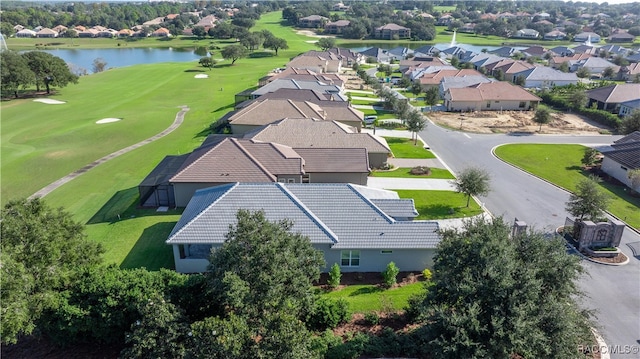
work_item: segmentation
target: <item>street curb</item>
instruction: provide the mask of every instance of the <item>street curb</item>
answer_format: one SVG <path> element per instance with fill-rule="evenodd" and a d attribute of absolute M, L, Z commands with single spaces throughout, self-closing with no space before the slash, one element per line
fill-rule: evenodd
<path fill-rule="evenodd" d="M 606 352 L 602 352 L 604 351 L 602 350 L 607 348 L 607 345 L 603 337 L 599 334 L 595 328 L 591 328 L 592 333 L 594 336 L 598 345 L 599 349 L 600 359 L 610 359 L 610 355 L 607 349 Z"/>
<path fill-rule="evenodd" d="M 502 159 L 495 154 L 495 149 L 502 146 L 506 145 L 515 144 L 520 144 L 518 143 L 505 143 L 495 146 L 491 149 L 491 153 L 495 158 L 504 163 L 525 173 L 531 176 L 547 183 L 567 193 L 572 194 L 572 192 L 547 180 L 536 175 L 526 170 L 512 164 Z M 621 219 L 607 211 L 605 211 L 606 214 L 621 222 L 625 223 L 626 228 L 634 232 L 640 236 L 640 230 L 634 228 Z M 529 144 L 537 144 L 535 143 L 526 143 Z"/>
<path fill-rule="evenodd" d="M 619 263 L 609 263 L 596 261 L 585 255 L 574 247 L 572 245 L 571 247 L 581 258 L 590 262 L 602 265 L 613 266 L 623 266 L 629 263 L 630 261 L 630 257 L 623 253 L 622 254 L 627 258 L 626 261 Z M 557 227 L 555 231 L 556 235 L 560 235 L 559 232 L 560 228 L 562 228 L 565 226 L 560 226 L 562 227 Z M 568 242 L 567 245 L 571 245 Z"/>

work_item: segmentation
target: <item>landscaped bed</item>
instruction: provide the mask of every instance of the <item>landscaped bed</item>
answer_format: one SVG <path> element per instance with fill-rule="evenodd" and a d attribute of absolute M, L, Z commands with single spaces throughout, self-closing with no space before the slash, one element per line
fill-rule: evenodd
<path fill-rule="evenodd" d="M 413 168 L 403 167 L 400 168 L 395 168 L 388 171 L 384 171 L 376 170 L 371 173 L 370 176 L 375 177 L 381 177 L 404 178 L 420 178 L 443 179 L 456 179 L 448 170 L 439 168 L 430 168 L 430 175 L 416 175 L 411 173 L 412 169 Z"/>

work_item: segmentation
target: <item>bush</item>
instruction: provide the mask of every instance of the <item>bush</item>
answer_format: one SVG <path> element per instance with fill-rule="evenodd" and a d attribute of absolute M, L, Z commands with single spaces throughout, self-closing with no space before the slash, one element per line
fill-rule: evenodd
<path fill-rule="evenodd" d="M 432 271 L 429 269 L 427 268 L 422 271 L 423 279 L 425 281 L 430 281 L 432 277 Z"/>
<path fill-rule="evenodd" d="M 334 263 L 329 273 L 328 282 L 329 287 L 333 289 L 337 288 L 340 284 L 341 276 L 340 266 L 336 263 Z"/>
<path fill-rule="evenodd" d="M 318 298 L 315 303 L 314 307 L 306 320 L 307 327 L 314 330 L 319 330 L 332 329 L 343 323 L 347 322 L 350 318 L 350 315 L 348 311 L 348 303 L 343 299 L 336 300 L 325 298 Z"/>
<path fill-rule="evenodd" d="M 391 287 L 396 284 L 397 280 L 396 278 L 400 271 L 398 267 L 396 266 L 394 262 L 390 262 L 387 267 L 382 273 L 383 278 L 384 282 L 384 285 L 390 288 Z"/>
<path fill-rule="evenodd" d="M 369 325 L 378 325 L 380 321 L 380 318 L 377 313 L 373 312 L 369 312 L 364 315 L 364 321 Z"/>

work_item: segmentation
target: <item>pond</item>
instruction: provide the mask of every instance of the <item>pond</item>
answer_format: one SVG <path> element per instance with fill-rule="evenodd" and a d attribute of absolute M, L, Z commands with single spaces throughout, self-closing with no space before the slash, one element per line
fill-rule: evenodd
<path fill-rule="evenodd" d="M 105 49 L 64 49 L 42 50 L 63 59 L 66 63 L 70 64 L 74 72 L 84 69 L 88 73 L 92 73 L 93 61 L 98 58 L 102 58 L 106 63 L 106 68 L 111 68 L 143 64 L 167 62 L 184 62 L 195 61 L 208 54 L 206 48 L 131 48 L 123 47 L 125 48 Z"/>

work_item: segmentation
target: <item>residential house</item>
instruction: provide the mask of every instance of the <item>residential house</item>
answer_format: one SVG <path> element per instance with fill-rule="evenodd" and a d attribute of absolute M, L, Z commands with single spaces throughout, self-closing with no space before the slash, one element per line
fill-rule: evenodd
<path fill-rule="evenodd" d="M 323 16 L 317 15 L 310 15 L 310 16 L 299 18 L 298 22 L 298 26 L 300 27 L 307 28 L 323 28 L 325 23 L 329 21 L 329 19 Z"/>
<path fill-rule="evenodd" d="M 442 80 L 446 77 L 453 77 L 476 76 L 483 76 L 482 73 L 472 69 L 451 69 L 449 70 L 440 70 L 435 72 L 429 73 L 424 73 L 418 80 L 423 91 L 426 91 L 431 88 L 439 88 Z"/>
<path fill-rule="evenodd" d="M 515 38 L 532 39 L 536 39 L 539 37 L 539 33 L 537 30 L 531 29 L 520 29 L 512 36 Z"/>
<path fill-rule="evenodd" d="M 568 37 L 566 33 L 559 30 L 552 30 L 552 31 L 545 33 L 543 37 L 544 40 L 564 40 Z"/>
<path fill-rule="evenodd" d="M 549 51 L 544 48 L 545 47 L 535 45 L 524 49 L 520 51 L 523 55 L 524 54 L 526 58 L 534 57 L 541 58 Z"/>
<path fill-rule="evenodd" d="M 399 63 L 399 72 L 404 73 L 409 69 L 423 68 L 435 66 L 450 66 L 438 57 L 432 56 L 425 56 L 423 57 L 415 57 L 405 60 L 401 60 Z"/>
<path fill-rule="evenodd" d="M 586 91 L 587 96 L 589 100 L 587 107 L 591 107 L 594 103 L 600 109 L 616 113 L 619 113 L 620 104 L 629 101 L 640 99 L 640 84 L 636 83 L 631 84 L 619 84 L 602 87 Z"/>
<path fill-rule="evenodd" d="M 575 63 L 593 57 L 591 54 L 576 54 L 568 56 L 554 56 L 549 60 L 549 64 L 552 68 L 557 69 L 564 63 L 567 62 L 570 68 L 573 63 Z"/>
<path fill-rule="evenodd" d="M 162 24 L 165 20 L 164 16 L 160 16 L 142 23 L 142 26 L 147 27 L 154 25 L 158 25 Z"/>
<path fill-rule="evenodd" d="M 217 22 L 218 22 L 218 18 L 216 16 L 212 15 L 207 15 L 199 20 L 194 26 L 197 26 L 202 27 L 208 30 L 209 28 L 214 27 L 215 27 Z"/>
<path fill-rule="evenodd" d="M 294 89 L 282 88 L 275 91 L 263 95 L 256 99 L 242 102 L 236 105 L 234 109 L 238 110 L 244 108 L 257 101 L 272 99 L 286 99 L 294 101 L 307 101 L 318 105 L 322 107 L 329 105 L 347 107 L 351 106 L 346 97 L 345 99 L 326 93 L 322 93 L 316 90 L 302 89 Z"/>
<path fill-rule="evenodd" d="M 17 32 L 16 31 L 15 37 L 20 38 L 31 38 L 36 37 L 37 33 L 38 32 L 28 29 L 23 29 Z"/>
<path fill-rule="evenodd" d="M 256 183 L 261 182 L 306 183 L 351 183 L 366 185 L 369 172 L 367 151 L 363 148 L 336 149 L 306 148 L 299 151 L 285 145 L 214 135 L 208 138 L 200 147 L 189 154 L 181 156 L 168 156 L 139 184 L 140 201 L 141 205 L 147 207 L 167 206 L 172 207 L 185 207 L 197 189 L 240 181 Z"/>
<path fill-rule="evenodd" d="M 601 46 L 598 50 L 599 54 L 605 51 L 611 56 L 614 55 L 626 56 L 630 51 L 630 50 L 619 45 L 612 44 L 608 44 L 608 45 Z"/>
<path fill-rule="evenodd" d="M 61 25 L 58 25 L 51 29 L 54 31 L 58 33 L 58 35 L 63 35 L 69 29 L 65 26 Z"/>
<path fill-rule="evenodd" d="M 636 131 L 616 141 L 612 144 L 610 149 L 602 151 L 604 158 L 602 162 L 601 170 L 633 189 L 640 192 L 640 186 L 633 188 L 631 181 L 628 176 L 629 171 L 640 168 L 640 131 Z"/>
<path fill-rule="evenodd" d="M 362 112 L 351 107 L 338 104 L 337 106 L 321 105 L 305 101 L 295 101 L 288 99 L 267 99 L 265 100 L 258 100 L 236 111 L 231 112 L 222 117 L 219 121 L 230 125 L 233 134 L 239 135 L 254 131 L 261 127 L 275 122 L 284 118 L 314 118 L 327 121 L 337 121 L 351 127 L 358 133 L 361 129 L 364 116 Z"/>
<path fill-rule="evenodd" d="M 579 54 L 585 53 L 586 54 L 597 55 L 599 48 L 592 45 L 582 44 L 573 48 L 574 53 Z"/>
<path fill-rule="evenodd" d="M 498 56 L 505 57 L 510 57 L 519 52 L 516 48 L 507 46 L 503 46 L 498 48 L 494 50 L 488 51 L 488 53 Z"/>
<path fill-rule="evenodd" d="M 524 79 L 524 83 L 523 87 L 528 88 L 541 88 L 543 89 L 558 86 L 574 85 L 578 83 L 578 76 L 574 73 L 565 73 L 561 71 L 547 67 L 541 66 L 537 66 L 518 73 L 514 74 L 514 78 L 522 77 Z"/>
<path fill-rule="evenodd" d="M 230 227 L 237 224 L 236 214 L 239 210 L 262 211 L 269 221 L 291 220 L 292 226 L 291 231 L 308 237 L 313 247 L 323 252 L 326 265 L 321 270 L 326 273 L 335 263 L 340 265 L 342 272 L 382 272 L 392 260 L 400 269 L 408 271 L 420 271 L 433 265 L 433 257 L 437 246 L 441 239 L 438 223 L 434 221 L 407 221 L 402 219 L 406 216 L 414 217 L 418 214 L 411 200 L 400 199 L 393 192 L 348 184 L 233 183 L 197 191 L 166 241 L 173 249 L 176 272 L 194 273 L 207 271 L 210 251 L 223 245 Z"/>
<path fill-rule="evenodd" d="M 386 49 L 384 49 L 377 47 L 373 47 L 368 49 L 367 49 L 360 52 L 365 58 L 374 58 L 376 62 L 381 63 L 389 63 L 391 59 L 391 56 Z"/>
<path fill-rule="evenodd" d="M 388 50 L 388 52 L 392 60 L 399 61 L 401 61 L 407 59 L 409 55 L 413 55 L 414 51 L 406 47 L 399 46 L 392 49 Z"/>
<path fill-rule="evenodd" d="M 120 29 L 122 30 L 118 31 L 117 37 L 122 38 L 132 37 L 135 32 L 133 30 L 129 29 Z"/>
<path fill-rule="evenodd" d="M 58 32 L 53 30 L 49 28 L 42 28 L 41 30 L 36 33 L 36 37 L 41 38 L 54 38 L 58 37 Z"/>
<path fill-rule="evenodd" d="M 95 29 L 91 28 L 90 28 L 83 31 L 78 32 L 78 37 L 83 38 L 94 38 L 98 36 L 99 31 Z"/>
<path fill-rule="evenodd" d="M 311 70 L 288 67 L 283 70 L 274 74 L 263 77 L 259 81 L 259 86 L 261 87 L 278 79 L 292 79 L 300 81 L 319 81 L 331 85 L 335 85 L 344 90 L 344 79 L 337 74 L 333 73 L 317 73 Z"/>
<path fill-rule="evenodd" d="M 355 63 L 363 63 L 364 59 L 361 54 L 350 49 L 344 48 L 335 47 L 324 51 L 312 50 L 306 52 L 300 55 L 301 56 L 319 57 L 335 61 L 340 60 L 343 67 L 344 66 L 351 66 Z M 330 72 L 336 72 L 335 70 Z"/>
<path fill-rule="evenodd" d="M 632 100 L 620 103 L 620 109 L 618 113 L 619 116 L 623 117 L 628 116 L 636 112 L 640 111 L 640 98 L 638 99 Z"/>
<path fill-rule="evenodd" d="M 22 30 L 26 28 L 25 27 L 19 24 L 18 24 L 14 26 L 13 27 L 14 32 L 17 32 Z"/>
<path fill-rule="evenodd" d="M 342 67 L 343 63 L 341 59 L 336 59 L 326 56 L 314 56 L 305 53 L 296 57 L 287 63 L 286 67 L 292 67 L 302 69 L 308 69 L 313 71 L 317 73 L 323 73 L 327 72 L 332 73 L 338 73 L 342 71 Z"/>
<path fill-rule="evenodd" d="M 640 63 L 629 63 L 631 64 L 625 66 L 621 66 L 619 71 L 618 74 L 618 79 L 624 81 L 633 81 L 640 76 Z"/>
<path fill-rule="evenodd" d="M 593 32 L 582 32 L 580 33 L 575 35 L 573 41 L 575 42 L 596 43 L 600 42 L 601 38 L 599 35 Z"/>
<path fill-rule="evenodd" d="M 113 29 L 105 29 L 103 30 L 99 30 L 96 36 L 97 37 L 106 38 L 110 38 L 117 37 L 119 32 Z"/>
<path fill-rule="evenodd" d="M 256 99 L 263 95 L 277 90 L 282 88 L 299 89 L 308 89 L 315 90 L 322 93 L 329 94 L 335 97 L 341 97 L 346 99 L 342 93 L 342 89 L 340 86 L 327 84 L 321 81 L 300 81 L 293 79 L 281 78 L 283 79 L 277 79 L 269 83 L 268 84 L 250 92 L 248 98 L 242 100 L 251 99 Z M 236 100 L 237 103 L 242 102 Z"/>
<path fill-rule="evenodd" d="M 465 23 L 465 24 L 457 30 L 462 33 L 474 33 L 475 31 L 476 24 L 474 23 Z"/>
<path fill-rule="evenodd" d="M 172 36 L 169 30 L 163 27 L 160 28 L 152 32 L 151 35 L 153 37 L 170 37 Z"/>
<path fill-rule="evenodd" d="M 374 38 L 379 39 L 391 40 L 398 39 L 405 39 L 411 37 L 411 29 L 392 23 L 388 23 L 388 24 L 378 27 L 374 29 Z"/>
<path fill-rule="evenodd" d="M 337 3 L 332 6 L 332 10 L 335 11 L 346 11 L 350 9 L 350 6 L 348 6 L 340 2 L 341 3 Z"/>
<path fill-rule="evenodd" d="M 441 51 L 434 46 L 430 45 L 424 45 L 420 47 L 419 47 L 414 50 L 414 55 L 417 57 L 421 57 L 432 56 L 437 54 Z"/>
<path fill-rule="evenodd" d="M 499 62 L 486 66 L 485 69 L 490 72 L 492 76 L 497 77 L 499 72 L 502 72 L 503 80 L 513 82 L 515 82 L 515 75 L 520 72 L 534 67 L 536 66 L 525 61 L 519 60 L 506 59 Z"/>
<path fill-rule="evenodd" d="M 453 88 L 462 88 L 474 86 L 478 84 L 494 82 L 495 80 L 486 77 L 482 75 L 473 75 L 471 76 L 467 76 L 457 77 L 449 76 L 443 77 L 440 83 L 439 88 L 439 92 L 441 97 L 443 97 L 447 90 Z"/>
<path fill-rule="evenodd" d="M 514 110 L 531 110 L 536 108 L 541 99 L 520 87 L 506 82 L 493 82 L 491 83 L 484 83 L 465 88 L 452 88 L 448 89 L 444 96 L 444 104 L 448 111 L 491 111 Z"/>
<path fill-rule="evenodd" d="M 342 34 L 344 30 L 350 26 L 350 21 L 348 20 L 336 20 L 338 21 L 330 22 L 326 23 L 324 27 L 324 33 L 331 34 Z"/>
<path fill-rule="evenodd" d="M 616 74 L 618 72 L 620 67 L 602 58 L 598 57 L 590 57 L 582 60 L 573 61 L 573 60 L 569 62 L 570 66 L 570 71 L 574 72 L 581 68 L 585 68 L 592 74 L 602 74 L 603 71 L 608 68 L 612 68 Z"/>
<path fill-rule="evenodd" d="M 288 118 L 276 122 L 250 133 L 245 134 L 244 138 L 253 139 L 258 141 L 279 143 L 294 148 L 365 148 L 368 154 L 369 166 L 373 168 L 382 168 L 387 162 L 388 157 L 392 156 L 391 150 L 384 138 L 367 133 L 356 132 L 352 127 L 336 121 L 326 121 L 309 118 Z"/>
<path fill-rule="evenodd" d="M 574 50 L 566 46 L 556 46 L 558 47 L 551 48 L 549 51 L 555 56 L 572 56 L 576 53 L 575 52 Z"/>
<path fill-rule="evenodd" d="M 454 20 L 455 20 L 451 14 L 445 14 L 438 18 L 436 25 L 441 26 L 447 26 Z"/>
<path fill-rule="evenodd" d="M 626 60 L 633 63 L 640 62 L 640 52 L 638 52 L 632 55 L 627 55 Z"/>
<path fill-rule="evenodd" d="M 630 34 L 627 32 L 619 32 L 609 36 L 608 41 L 617 43 L 624 42 L 630 42 L 630 43 L 634 42 L 635 38 L 635 36 Z"/>

